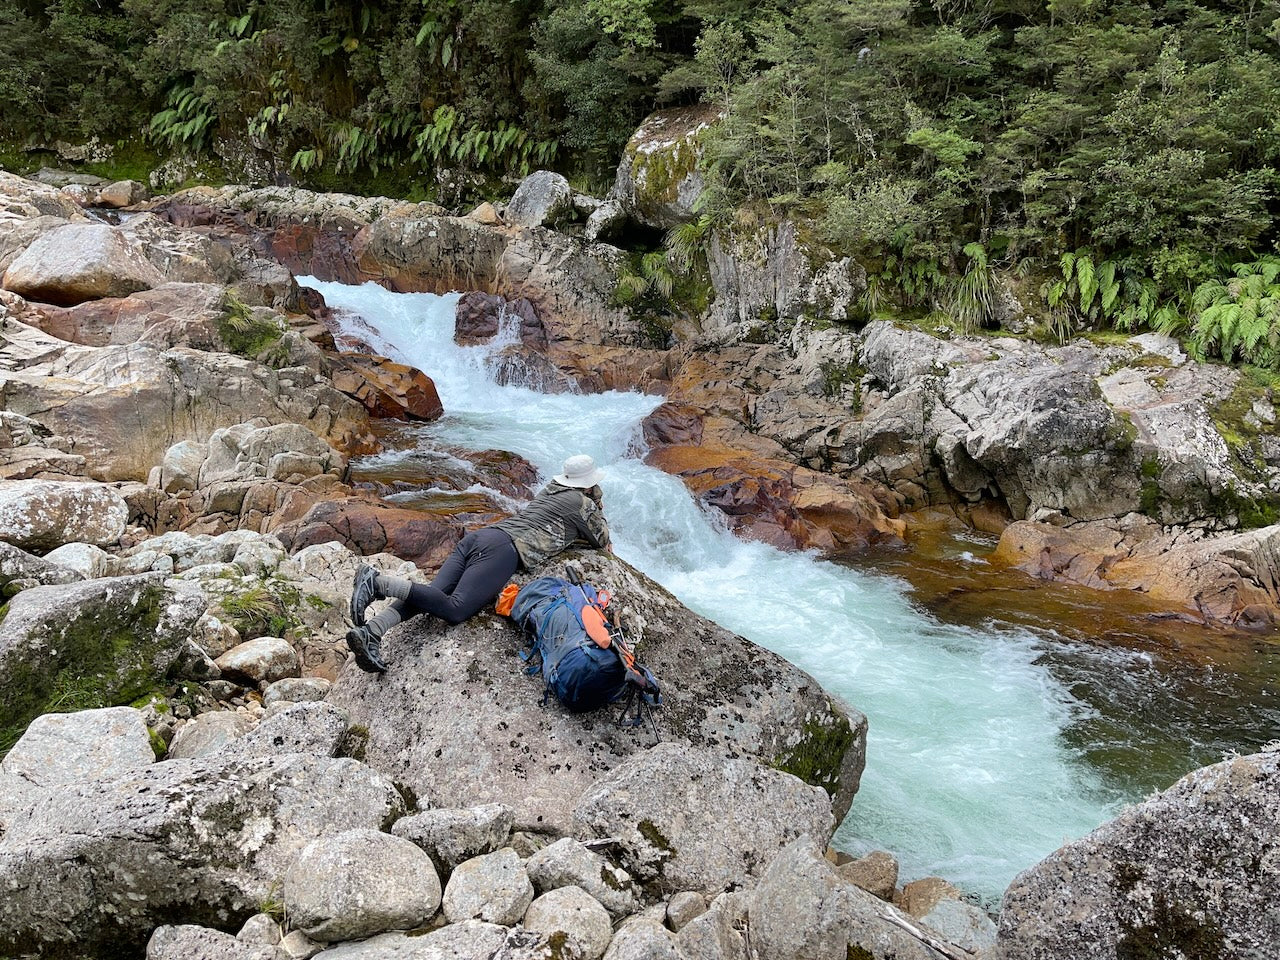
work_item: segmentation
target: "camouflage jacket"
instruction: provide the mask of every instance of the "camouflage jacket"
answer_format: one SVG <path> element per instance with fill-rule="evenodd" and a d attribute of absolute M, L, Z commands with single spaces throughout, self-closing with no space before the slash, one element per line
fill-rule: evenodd
<path fill-rule="evenodd" d="M 515 516 L 494 525 L 508 534 L 514 542 L 523 567 L 530 570 L 576 543 L 580 542 L 601 549 L 611 543 L 608 526 L 598 505 L 581 489 L 565 486 L 553 481 L 541 490 L 531 502 Z"/>

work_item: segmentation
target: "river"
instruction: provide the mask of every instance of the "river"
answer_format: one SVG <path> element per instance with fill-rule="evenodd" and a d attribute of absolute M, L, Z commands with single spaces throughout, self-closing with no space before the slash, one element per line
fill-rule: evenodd
<path fill-rule="evenodd" d="M 869 718 L 867 764 L 862 786 L 832 845 L 856 853 L 885 848 L 900 860 L 902 880 L 938 874 L 992 905 L 1015 875 L 1064 842 L 1083 835 L 1129 803 L 1228 750 L 1249 751 L 1280 732 L 1276 649 L 1260 643 L 1244 669 L 1106 641 L 1071 626 L 1087 602 L 1049 622 L 1014 602 L 1003 616 L 998 585 L 982 588 L 969 608 L 948 610 L 944 600 L 991 576 L 980 556 L 987 544 L 948 540 L 918 561 L 899 555 L 846 566 L 737 539 L 693 500 L 680 481 L 642 463 L 638 424 L 660 400 L 636 393 L 548 394 L 493 383 L 487 362 L 493 347 L 458 347 L 451 340 L 457 295 L 393 294 L 371 283 L 356 287 L 299 278 L 315 289 L 378 351 L 424 370 L 435 381 L 447 415 L 417 432 L 423 442 L 510 450 L 531 460 L 548 479 L 570 453 L 587 452 L 605 467 L 604 500 L 618 555 L 660 582 L 691 608 L 792 661 Z M 388 451 L 363 466 L 402 467 L 409 453 Z M 934 591 L 912 580 L 932 563 L 942 586 Z M 665 686 L 679 687 L 680 677 L 661 677 Z"/>

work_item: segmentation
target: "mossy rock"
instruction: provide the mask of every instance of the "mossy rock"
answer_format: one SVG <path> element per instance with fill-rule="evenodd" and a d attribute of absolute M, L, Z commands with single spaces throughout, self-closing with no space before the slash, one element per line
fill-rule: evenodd
<path fill-rule="evenodd" d="M 619 169 L 615 190 L 625 205 L 639 221 L 649 226 L 665 229 L 694 220 L 694 206 L 704 187 L 699 165 L 703 151 L 702 138 L 719 117 L 718 111 L 705 105 L 660 110 L 646 118 L 627 144 Z"/>
<path fill-rule="evenodd" d="M 160 575 L 145 575 L 29 589 L 13 597 L 0 630 L 0 750 L 7 750 L 35 717 L 41 714 L 128 704 L 155 690 L 181 650 L 205 606 L 202 596 L 176 593 L 166 587 Z"/>

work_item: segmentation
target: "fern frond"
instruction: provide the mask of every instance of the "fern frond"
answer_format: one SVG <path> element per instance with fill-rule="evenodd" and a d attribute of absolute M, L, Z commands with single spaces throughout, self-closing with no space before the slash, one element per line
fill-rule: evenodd
<path fill-rule="evenodd" d="M 1076 261 L 1076 280 L 1079 292 L 1079 309 L 1084 313 L 1088 312 L 1098 289 L 1096 271 L 1092 259 L 1087 256 L 1079 256 Z"/>
<path fill-rule="evenodd" d="M 1060 263 L 1064 282 L 1069 283 L 1072 278 L 1075 265 L 1077 258 L 1077 254 L 1072 252 L 1064 252 L 1060 259 Z"/>

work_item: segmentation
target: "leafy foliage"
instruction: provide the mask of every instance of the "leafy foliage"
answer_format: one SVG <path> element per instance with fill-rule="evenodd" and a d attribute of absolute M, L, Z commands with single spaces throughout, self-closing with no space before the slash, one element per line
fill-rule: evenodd
<path fill-rule="evenodd" d="M 1227 360 L 1238 359 L 1257 366 L 1275 369 L 1280 368 L 1280 270 L 1280 257 L 1266 256 L 1252 262 L 1234 264 L 1234 277 L 1225 281 L 1215 279 L 1207 281 L 1196 289 L 1191 300 L 1195 318 L 1191 342 L 1199 355 L 1215 355 Z"/>
<path fill-rule="evenodd" d="M 793 217 L 835 250 L 868 263 L 874 306 L 949 313 L 965 329 L 988 322 L 994 272 L 1024 264 L 1057 265 L 1045 292 L 1060 327 L 1157 328 L 1196 337 L 1206 351 L 1237 356 L 1263 349 L 1267 296 L 1232 294 L 1236 265 L 1276 250 L 1280 151 L 1280 34 L 1275 3 L 1226 4 L 1200 0 L 1055 0 L 1051 3 L 894 0 L 438 0 L 17 0 L 0 6 L 0 128 L 10 149 L 27 142 L 125 140 L 143 132 L 157 148 L 206 155 L 248 150 L 273 177 L 357 191 L 392 182 L 406 192 L 495 192 L 503 180 L 552 163 L 596 188 L 609 182 L 625 139 L 654 107 L 704 100 L 719 107 L 723 118 L 706 141 L 707 216 L 723 230 L 743 207 L 764 218 Z M 1211 303 L 1197 308 L 1192 295 L 1212 281 Z"/>

